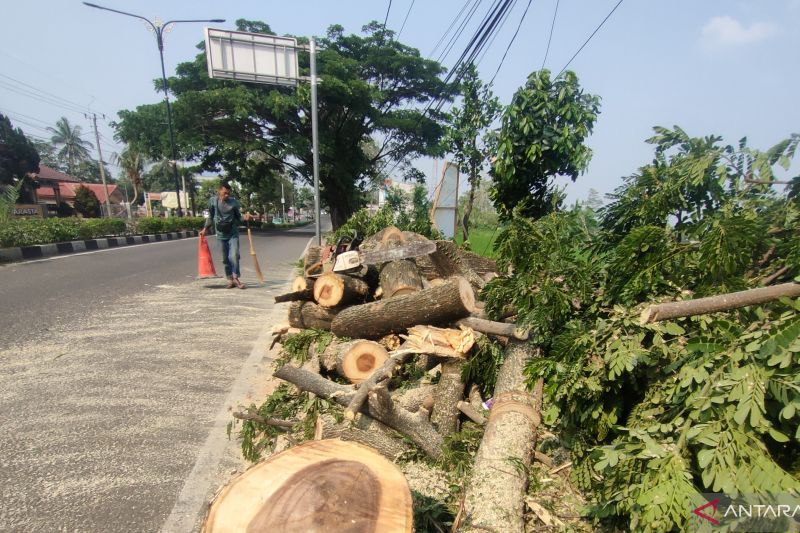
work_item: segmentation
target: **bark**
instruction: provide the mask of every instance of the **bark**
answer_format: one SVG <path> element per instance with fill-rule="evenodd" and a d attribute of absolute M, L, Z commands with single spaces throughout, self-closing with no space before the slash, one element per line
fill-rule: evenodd
<path fill-rule="evenodd" d="M 309 247 L 304 258 L 303 273 L 307 276 L 311 274 L 318 274 L 322 272 L 320 261 L 321 261 L 322 247 L 314 245 Z"/>
<path fill-rule="evenodd" d="M 473 330 L 467 327 L 460 329 L 439 328 L 431 326 L 416 325 L 409 329 L 407 334 L 402 337 L 406 339 L 409 348 L 413 348 L 417 349 L 422 353 L 428 353 L 432 354 L 439 353 L 436 348 L 443 347 L 462 355 L 470 351 L 475 342 L 475 334 Z"/>
<path fill-rule="evenodd" d="M 417 324 L 427 324 L 448 323 L 468 316 L 474 309 L 474 292 L 466 280 L 460 277 L 454 277 L 445 284 L 403 296 L 351 307 L 340 312 L 332 322 L 331 327 L 335 335 L 355 338 L 378 338 L 387 334 L 399 332 Z"/>
<path fill-rule="evenodd" d="M 335 372 L 346 378 L 352 383 L 360 383 L 372 375 L 375 369 L 381 366 L 388 357 L 386 349 L 376 342 L 364 340 L 357 340 L 346 342 L 335 341 L 330 343 L 320 358 L 320 362 L 324 368 L 330 372 Z"/>
<path fill-rule="evenodd" d="M 512 337 L 518 340 L 527 340 L 529 335 L 527 330 L 517 328 L 516 324 L 510 323 L 492 321 L 475 317 L 467 317 L 456 322 L 457 325 L 467 327 L 479 332 L 491 335 L 508 337 Z"/>
<path fill-rule="evenodd" d="M 406 390 L 401 390 L 395 391 L 392 395 L 393 402 L 399 407 L 411 412 L 416 412 L 420 407 L 424 407 L 426 410 L 431 411 L 434 403 L 434 392 L 437 385 L 428 384 Z"/>
<path fill-rule="evenodd" d="M 214 499 L 202 528 L 206 533 L 239 532 L 265 532 L 300 533 L 334 531 L 411 532 L 413 527 L 412 497 L 407 482 L 399 469 L 375 451 L 360 444 L 333 439 L 307 442 L 279 453 L 254 466 L 233 481 Z"/>
<path fill-rule="evenodd" d="M 389 427 L 365 415 L 361 416 L 355 424 L 347 423 L 337 423 L 333 417 L 326 415 L 322 417 L 322 438 L 327 439 L 336 438 L 346 441 L 356 442 L 369 446 L 391 461 L 410 451 L 411 447 L 393 433 Z"/>
<path fill-rule="evenodd" d="M 484 410 L 483 403 L 484 401 L 478 388 L 474 383 L 470 388 L 468 398 L 470 404 L 477 412 L 482 413 Z"/>
<path fill-rule="evenodd" d="M 330 330 L 333 318 L 340 312 L 340 309 L 326 309 L 311 302 L 297 301 L 290 305 L 288 314 L 289 320 L 289 324 L 293 327 L 304 329 L 317 329 Z"/>
<path fill-rule="evenodd" d="M 313 290 L 306 289 L 288 293 L 281 295 L 275 296 L 274 299 L 275 303 L 281 303 L 295 301 L 313 301 Z"/>
<path fill-rule="evenodd" d="M 469 179 L 470 187 L 469 193 L 461 223 L 462 228 L 463 242 L 467 242 L 469 237 L 469 221 L 473 207 L 476 188 L 480 179 L 476 169 L 472 167 Z"/>
<path fill-rule="evenodd" d="M 783 266 L 778 270 L 771 275 L 763 279 L 761 283 L 762 286 L 767 286 L 772 284 L 776 280 L 786 274 L 789 270 L 789 266 Z"/>
<path fill-rule="evenodd" d="M 287 429 L 293 428 L 298 422 L 272 418 L 266 418 L 256 414 L 241 412 L 234 412 L 232 416 L 237 419 L 254 421 L 266 425 Z"/>
<path fill-rule="evenodd" d="M 385 299 L 403 295 L 422 290 L 423 286 L 422 281 L 416 266 L 413 260 L 406 259 L 391 262 L 384 265 L 380 272 L 380 286 L 382 290 L 382 297 Z"/>
<path fill-rule="evenodd" d="M 362 407 L 361 412 L 383 423 L 408 437 L 432 458 L 437 458 L 441 455 L 442 439 L 434 429 L 430 422 L 421 410 L 413 414 L 393 406 L 387 392 L 385 399 L 381 397 Z M 346 386 L 335 383 L 320 376 L 286 364 L 275 372 L 275 377 L 290 382 L 302 390 L 330 399 L 345 407 L 349 405 L 354 394 L 352 386 Z"/>
<path fill-rule="evenodd" d="M 527 488 L 527 474 L 534 452 L 536 429 L 540 421 L 540 414 L 536 408 L 537 402 L 526 389 L 525 379 L 523 371 L 528 362 L 538 353 L 536 347 L 528 343 L 510 341 L 505 361 L 498 374 L 493 403 L 480 447 L 476 456 L 472 474 L 466 488 L 465 509 L 467 523 L 464 532 L 493 531 L 520 533 L 524 532 L 524 499 Z"/>
<path fill-rule="evenodd" d="M 314 300 L 320 305 L 327 308 L 363 302 L 369 293 L 369 285 L 361 279 L 346 275 L 332 272 L 328 272 L 316 279 L 314 286 Z"/>
<path fill-rule="evenodd" d="M 464 362 L 459 360 L 453 360 L 442 363 L 442 372 L 434 396 L 434 407 L 431 418 L 434 425 L 440 434 L 445 436 L 458 431 L 459 423 L 459 413 L 458 404 L 463 396 L 465 385 L 461 378 L 461 370 Z"/>
<path fill-rule="evenodd" d="M 800 296 L 800 284 L 792 283 L 786 283 L 779 285 L 748 290 L 691 300 L 673 302 L 651 305 L 643 311 L 640 317 L 641 324 L 724 311 L 760 304 L 784 297 L 795 298 Z"/>
<path fill-rule="evenodd" d="M 485 285 L 483 278 L 462 259 L 463 252 L 459 250 L 455 243 L 451 241 L 435 241 L 436 245 L 436 251 L 430 255 L 430 259 L 440 274 L 438 277 L 448 277 L 456 275 L 464 277 L 473 287 L 476 291 L 480 291 Z"/>
<path fill-rule="evenodd" d="M 469 403 L 462 401 L 458 401 L 457 406 L 458 410 L 474 422 L 482 426 L 486 424 L 486 418 L 477 410 Z"/>

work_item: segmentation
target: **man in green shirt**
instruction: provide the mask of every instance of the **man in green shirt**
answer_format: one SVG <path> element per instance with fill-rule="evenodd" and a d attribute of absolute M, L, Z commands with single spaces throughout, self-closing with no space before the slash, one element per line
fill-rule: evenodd
<path fill-rule="evenodd" d="M 209 216 L 206 220 L 204 228 L 199 232 L 203 236 L 213 224 L 222 254 L 226 277 L 228 281 L 228 288 L 238 287 L 245 290 L 245 284 L 240 281 L 240 270 L 239 261 L 240 257 L 239 234 L 238 228 L 242 221 L 251 219 L 249 213 L 243 217 L 239 202 L 231 196 L 231 188 L 229 184 L 223 181 L 219 186 L 217 194 L 210 199 L 208 204 Z"/>

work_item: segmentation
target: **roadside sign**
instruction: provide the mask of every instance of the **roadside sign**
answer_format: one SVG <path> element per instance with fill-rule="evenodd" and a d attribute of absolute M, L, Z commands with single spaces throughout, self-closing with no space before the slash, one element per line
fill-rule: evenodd
<path fill-rule="evenodd" d="M 218 78 L 257 83 L 296 86 L 299 80 L 299 74 L 297 53 L 298 47 L 296 39 L 269 35 L 205 28 L 205 43 L 209 78 Z"/>

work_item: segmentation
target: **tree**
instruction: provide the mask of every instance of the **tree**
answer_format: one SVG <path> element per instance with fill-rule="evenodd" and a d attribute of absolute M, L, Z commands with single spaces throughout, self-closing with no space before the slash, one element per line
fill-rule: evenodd
<path fill-rule="evenodd" d="M 65 166 L 67 174 L 74 175 L 78 171 L 80 163 L 84 162 L 90 158 L 89 150 L 92 146 L 89 142 L 82 139 L 82 128 L 79 126 L 72 126 L 66 117 L 61 117 L 57 122 L 55 128 L 51 127 L 46 128 L 52 133 L 51 142 L 59 150 L 57 155 Z"/>
<path fill-rule="evenodd" d="M 23 133 L 21 129 L 13 127 L 8 117 L 0 114 L 0 186 L 12 186 L 22 182 L 19 186 L 19 197 L 24 202 L 32 201 L 32 184 L 27 177 L 28 173 L 39 172 L 39 156 L 34 146 Z"/>
<path fill-rule="evenodd" d="M 591 132 L 599 110 L 599 97 L 584 93 L 575 74 L 569 70 L 554 80 L 550 80 L 550 72 L 546 69 L 530 74 L 525 86 L 518 90 L 504 113 L 497 148 L 497 156 L 491 170 L 493 181 L 492 197 L 502 220 L 509 220 L 515 208 L 519 206 L 521 215 L 537 218 L 558 208 L 563 200 L 559 191 L 554 188 L 553 181 L 556 176 L 568 176 L 573 182 L 587 168 L 592 152 L 583 143 Z"/>
<path fill-rule="evenodd" d="M 461 82 L 462 103 L 460 108 L 456 108 L 451 114 L 445 135 L 444 142 L 448 149 L 454 156 L 460 171 L 467 174 L 470 188 L 461 223 L 464 242 L 468 240 L 470 218 L 476 193 L 492 143 L 489 128 L 499 114 L 501 106 L 498 99 L 492 95 L 490 86 L 483 84 L 479 78 L 476 67 L 471 62 L 465 69 Z"/>
<path fill-rule="evenodd" d="M 361 190 L 390 163 L 403 167 L 416 156 L 438 153 L 441 134 L 440 113 L 433 111 L 425 113 L 419 108 L 431 99 L 449 93 L 439 76 L 445 71 L 439 63 L 421 58 L 418 51 L 393 39 L 393 33 L 374 21 L 363 28 L 364 35 L 345 35 L 342 26 L 331 26 L 318 54 L 318 69 L 322 82 L 319 87 L 320 184 L 323 203 L 329 206 L 335 229 L 362 203 Z M 206 56 L 202 53 L 192 62 L 180 64 L 168 84 L 176 97 L 174 108 L 178 146 L 184 158 L 198 158 L 204 170 L 218 171 L 221 167 L 230 178 L 244 183 L 278 178 L 290 169 L 308 184 L 312 184 L 310 89 L 305 83 L 293 88 L 255 85 L 207 78 Z M 163 129 L 163 103 L 121 112 L 116 126 L 120 139 L 133 143 L 150 156 L 166 153 Z M 266 24 L 239 19 L 236 28 L 273 34 Z M 309 74 L 308 55 L 302 54 L 300 60 L 301 74 Z M 369 143 L 374 140 L 378 147 L 376 152 L 369 151 Z M 254 152 L 264 154 L 263 158 L 253 159 Z"/>
<path fill-rule="evenodd" d="M 87 187 L 81 185 L 76 189 L 74 207 L 77 212 L 86 218 L 96 218 L 100 216 L 101 212 L 100 202 L 94 192 Z"/>
<path fill-rule="evenodd" d="M 122 169 L 130 183 L 133 190 L 131 201 L 132 204 L 137 203 L 139 190 L 143 188 L 143 174 L 146 161 L 143 155 L 128 144 L 119 155 L 114 157 Z"/>
<path fill-rule="evenodd" d="M 40 157 L 40 163 L 57 170 L 61 170 L 61 163 L 57 156 L 55 147 L 49 142 L 29 137 L 30 142 L 33 144 Z"/>
<path fill-rule="evenodd" d="M 601 195 L 595 188 L 590 188 L 588 192 L 587 198 L 585 202 L 584 201 L 585 206 L 595 211 L 599 210 L 603 205 L 603 200 Z"/>

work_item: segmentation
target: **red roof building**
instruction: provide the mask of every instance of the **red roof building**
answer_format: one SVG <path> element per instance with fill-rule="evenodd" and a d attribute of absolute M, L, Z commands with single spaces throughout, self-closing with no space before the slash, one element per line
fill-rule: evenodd
<path fill-rule="evenodd" d="M 106 188 L 101 184 L 84 183 L 72 176 L 40 164 L 40 172 L 35 176 L 40 185 L 37 191 L 38 203 L 56 206 L 61 201 L 74 206 L 76 191 L 80 186 L 85 186 L 94 192 L 101 204 L 105 203 L 106 197 Z M 121 191 L 116 185 L 107 184 L 110 204 L 122 204 L 124 199 Z"/>

